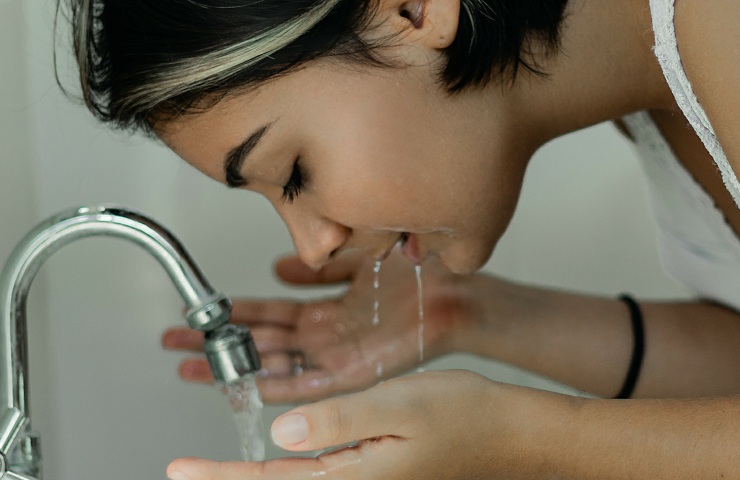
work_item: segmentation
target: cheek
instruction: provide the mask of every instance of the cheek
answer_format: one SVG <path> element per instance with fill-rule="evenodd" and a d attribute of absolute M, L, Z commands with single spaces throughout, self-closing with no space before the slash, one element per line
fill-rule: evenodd
<path fill-rule="evenodd" d="M 414 200 L 416 193 L 405 186 L 403 181 L 389 168 L 380 168 L 375 164 L 355 159 L 347 159 L 334 168 L 329 169 L 315 184 L 316 199 L 321 203 L 320 207 L 328 216 L 341 223 L 354 227 L 376 228 L 382 226 L 409 226 L 414 217 L 408 207 Z"/>
<path fill-rule="evenodd" d="M 410 215 L 403 215 L 404 210 L 420 198 L 429 187 L 423 180 L 423 165 L 426 154 L 416 151 L 396 132 L 389 130 L 387 126 L 372 123 L 370 118 L 353 118 L 351 123 L 338 124 L 333 130 L 334 137 L 318 144 L 311 162 L 316 168 L 309 183 L 324 206 L 337 218 L 356 225 L 388 225 L 392 222 L 409 226 Z"/>

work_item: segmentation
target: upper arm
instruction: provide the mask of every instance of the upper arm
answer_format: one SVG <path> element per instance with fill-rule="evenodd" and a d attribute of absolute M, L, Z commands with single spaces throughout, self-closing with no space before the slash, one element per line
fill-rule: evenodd
<path fill-rule="evenodd" d="M 676 33 L 683 66 L 695 93 L 710 121 L 719 141 L 736 176 L 740 180 L 740 2 L 736 0 L 676 0 Z"/>

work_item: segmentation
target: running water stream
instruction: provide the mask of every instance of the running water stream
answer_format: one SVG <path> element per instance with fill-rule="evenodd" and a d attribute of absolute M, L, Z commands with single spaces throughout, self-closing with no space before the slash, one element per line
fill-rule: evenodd
<path fill-rule="evenodd" d="M 263 431 L 263 404 L 256 383 L 255 374 L 249 374 L 242 378 L 238 383 L 230 385 L 223 385 L 222 389 L 227 396 L 234 415 L 235 424 L 239 435 L 242 459 L 246 461 L 261 461 L 265 459 L 265 443 Z"/>
<path fill-rule="evenodd" d="M 373 326 L 378 327 L 380 323 L 379 312 L 379 302 L 380 272 L 382 264 L 382 260 L 376 260 L 373 269 L 374 278 L 373 281 L 374 301 L 373 308 L 373 318 L 372 322 Z M 382 360 L 377 360 L 375 367 L 376 378 L 381 378 L 383 374 L 383 367 Z"/>
<path fill-rule="evenodd" d="M 418 345 L 419 361 L 420 366 L 417 368 L 417 372 L 422 372 L 425 370 L 421 366 L 424 360 L 424 318 L 423 295 L 422 268 L 421 264 L 416 264 L 415 267 L 417 290 L 418 312 L 417 344 Z"/>
<path fill-rule="evenodd" d="M 418 263 L 415 267 L 415 271 L 417 290 L 417 312 L 418 316 L 417 339 L 418 358 L 419 364 L 423 363 L 425 359 L 424 346 L 424 317 L 423 294 L 422 266 Z M 379 296 L 381 261 L 377 260 L 374 265 L 373 270 L 373 290 L 374 294 L 372 323 L 374 327 L 380 326 L 379 309 Z M 383 374 L 383 366 L 382 361 L 378 360 L 375 365 L 376 369 L 376 375 L 379 379 Z M 419 366 L 416 371 L 423 372 L 423 368 Z"/>
<path fill-rule="evenodd" d="M 382 264 L 381 260 L 377 260 L 374 265 L 373 271 L 374 275 L 373 287 L 374 289 L 374 304 L 373 325 L 378 326 L 380 321 L 379 318 L 379 304 L 378 293 L 380 284 L 379 280 L 379 276 Z"/>

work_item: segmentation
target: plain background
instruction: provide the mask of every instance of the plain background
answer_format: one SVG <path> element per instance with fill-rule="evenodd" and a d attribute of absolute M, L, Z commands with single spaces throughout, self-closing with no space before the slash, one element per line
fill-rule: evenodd
<path fill-rule="evenodd" d="M 140 250 L 118 240 L 90 239 L 65 247 L 47 262 L 33 286 L 29 302 L 32 416 L 35 429 L 41 431 L 46 477 L 61 480 L 84 478 L 163 478 L 167 463 L 178 456 L 193 455 L 225 460 L 238 458 L 237 438 L 225 398 L 212 387 L 185 384 L 176 377 L 176 368 L 183 355 L 162 351 L 159 341 L 163 328 L 182 322 L 180 299 L 157 263 Z M 115 133 L 96 123 L 83 107 L 61 94 L 53 79 L 53 0 L 0 0 L 0 257 L 2 262 L 26 231 L 49 215 L 77 206 L 102 203 L 127 205 L 158 219 L 183 241 L 215 287 L 235 296 L 316 296 L 326 292 L 289 290 L 275 281 L 270 268 L 275 257 L 293 249 L 286 230 L 267 202 L 250 193 L 230 191 L 194 171 L 160 145 L 146 139 Z M 486 269 L 522 281 L 608 295 L 629 292 L 641 298 L 685 298 L 686 292 L 662 273 L 655 249 L 654 228 L 640 167 L 629 144 L 610 125 L 601 125 L 562 138 L 539 151 L 532 164 L 514 221 Z M 471 368 L 493 379 L 569 392 L 563 388 L 507 366 L 463 355 L 435 361 L 430 368 Z M 66 36 L 59 46 L 62 79 L 69 85 L 75 84 Z M 266 408 L 265 425 L 288 406 Z M 268 456 L 279 455 L 277 448 L 269 447 Z"/>

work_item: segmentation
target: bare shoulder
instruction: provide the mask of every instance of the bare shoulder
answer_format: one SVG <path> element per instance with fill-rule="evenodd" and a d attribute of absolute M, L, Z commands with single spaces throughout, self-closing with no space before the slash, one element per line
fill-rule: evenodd
<path fill-rule="evenodd" d="M 676 0 L 676 33 L 683 66 L 697 96 L 708 116 L 735 172 L 740 178 L 740 0 Z"/>

